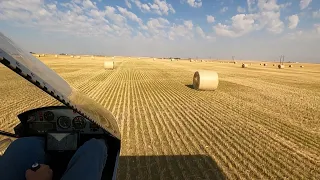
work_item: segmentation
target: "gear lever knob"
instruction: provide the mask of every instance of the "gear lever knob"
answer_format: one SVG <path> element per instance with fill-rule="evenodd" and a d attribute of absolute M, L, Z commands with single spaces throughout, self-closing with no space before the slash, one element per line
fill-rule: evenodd
<path fill-rule="evenodd" d="M 31 167 L 30 169 L 33 171 L 37 171 L 40 167 L 40 164 L 38 163 L 34 163 Z"/>

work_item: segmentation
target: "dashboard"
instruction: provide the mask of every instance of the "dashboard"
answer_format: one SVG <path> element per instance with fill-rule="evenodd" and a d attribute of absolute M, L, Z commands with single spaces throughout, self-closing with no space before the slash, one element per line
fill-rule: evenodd
<path fill-rule="evenodd" d="M 82 116 L 80 114 L 66 106 L 49 106 L 47 107 L 37 108 L 26 111 L 18 115 L 18 117 L 21 123 L 14 127 L 15 134 L 18 137 L 24 137 L 37 136 L 45 138 L 45 150 L 50 156 L 50 167 L 55 171 L 55 176 L 60 178 L 65 171 L 70 160 L 78 148 L 84 144 L 84 143 L 93 138 L 99 139 L 103 139 L 108 147 L 108 157 L 104 168 L 102 177 L 106 177 L 106 179 L 111 179 L 117 167 L 121 144 L 119 139 L 111 135 L 108 131 Z"/>
<path fill-rule="evenodd" d="M 72 132 L 76 131 L 82 134 L 102 134 L 103 130 L 99 126 L 85 118 L 76 112 L 71 109 L 66 108 L 62 107 L 51 107 L 47 108 L 41 108 L 29 111 L 26 112 L 18 116 L 21 122 L 27 124 L 28 128 L 33 130 L 40 134 L 48 132 Z"/>

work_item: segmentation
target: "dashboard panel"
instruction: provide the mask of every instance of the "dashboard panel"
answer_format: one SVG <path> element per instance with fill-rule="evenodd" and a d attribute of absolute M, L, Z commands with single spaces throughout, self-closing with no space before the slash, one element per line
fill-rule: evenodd
<path fill-rule="evenodd" d="M 65 108 L 41 108 L 31 112 L 25 112 L 28 113 L 23 115 L 27 120 L 28 127 L 40 133 L 45 133 L 49 131 L 65 132 L 76 131 L 82 134 L 102 134 L 103 130 L 95 124 L 71 109 Z"/>

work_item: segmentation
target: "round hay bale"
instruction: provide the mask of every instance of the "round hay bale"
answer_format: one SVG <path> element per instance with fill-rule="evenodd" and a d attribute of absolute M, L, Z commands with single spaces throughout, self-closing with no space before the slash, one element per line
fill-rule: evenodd
<path fill-rule="evenodd" d="M 246 64 L 242 64 L 242 68 L 247 68 L 249 66 Z"/>
<path fill-rule="evenodd" d="M 302 66 L 301 64 L 300 68 L 304 68 L 303 64 Z"/>
<path fill-rule="evenodd" d="M 193 80 L 193 88 L 197 90 L 216 90 L 218 86 L 219 82 L 218 75 L 218 73 L 214 71 L 208 71 L 202 70 L 204 71 L 197 71 L 194 73 Z"/>
<path fill-rule="evenodd" d="M 114 61 L 105 61 L 104 64 L 104 69 L 114 69 Z"/>
<path fill-rule="evenodd" d="M 55 55 L 55 58 L 58 58 L 58 55 Z"/>
<path fill-rule="evenodd" d="M 293 65 L 289 65 L 290 68 L 294 66 Z"/>
<path fill-rule="evenodd" d="M 43 57 L 45 57 L 45 54 L 42 54 Z"/>
<path fill-rule="evenodd" d="M 72 55 L 69 57 L 74 58 L 74 56 Z"/>
<path fill-rule="evenodd" d="M 112 59 L 114 60 L 115 58 L 113 55 Z"/>
<path fill-rule="evenodd" d="M 262 65 L 261 62 L 260 65 Z"/>
<path fill-rule="evenodd" d="M 41 54 L 37 55 L 38 57 L 42 57 L 39 55 Z"/>
<path fill-rule="evenodd" d="M 266 62 L 265 64 L 264 62 L 264 66 L 267 66 Z"/>
<path fill-rule="evenodd" d="M 275 64 L 272 65 L 275 66 Z"/>
<path fill-rule="evenodd" d="M 93 59 L 95 59 L 95 57 L 93 56 L 90 57 Z"/>
<path fill-rule="evenodd" d="M 234 64 L 237 64 L 237 62 L 234 62 Z"/>
<path fill-rule="evenodd" d="M 172 61 L 173 61 L 172 57 L 171 60 Z"/>
<path fill-rule="evenodd" d="M 81 59 L 81 56 L 76 56 L 77 59 Z"/>
<path fill-rule="evenodd" d="M 281 69 L 285 68 L 285 66 L 280 64 L 279 63 L 278 68 Z"/>

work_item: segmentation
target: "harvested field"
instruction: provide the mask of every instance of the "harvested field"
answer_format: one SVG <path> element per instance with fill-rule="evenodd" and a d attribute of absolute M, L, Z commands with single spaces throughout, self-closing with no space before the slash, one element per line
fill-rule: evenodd
<path fill-rule="evenodd" d="M 97 57 L 93 58 L 82 56 L 80 60 L 66 56 L 61 56 L 57 59 L 52 55 L 39 58 L 71 84 L 95 100 L 113 113 L 117 119 L 122 137 L 121 156 L 118 169 L 118 179 L 244 179 L 320 179 L 320 65 L 299 63 L 291 68 L 281 69 L 274 66 L 260 66 L 258 62 L 254 62 L 247 68 L 242 68 L 238 64 L 213 62 L 191 62 L 187 60 L 174 61 L 168 60 L 157 60 L 142 58 L 115 58 L 115 70 L 105 70 L 102 63 L 113 58 Z M 5 67 L 0 65 L 0 92 L 4 95 L 0 96 L 0 123 L 1 129 L 11 131 L 18 121 L 15 116 L 19 113 L 37 107 L 61 104 Z M 219 73 L 219 88 L 215 91 L 197 91 L 192 89 L 193 75 L 196 70 L 211 70 Z"/>

